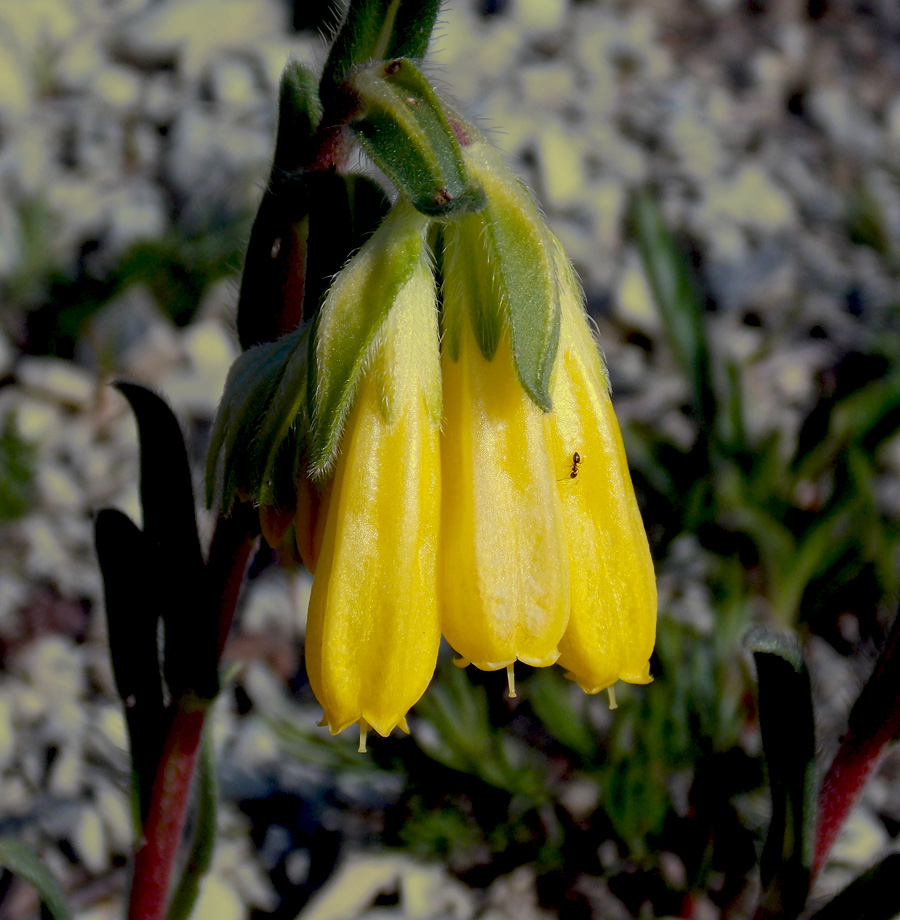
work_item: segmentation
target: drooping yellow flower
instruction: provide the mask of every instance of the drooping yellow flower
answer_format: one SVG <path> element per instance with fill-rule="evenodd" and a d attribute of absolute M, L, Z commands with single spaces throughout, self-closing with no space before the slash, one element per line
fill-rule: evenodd
<path fill-rule="evenodd" d="M 559 243 L 553 240 L 560 287 L 561 317 L 560 339 L 551 391 L 553 407 L 550 417 L 557 486 L 562 501 L 569 558 L 571 607 L 568 625 L 559 645 L 559 663 L 585 691 L 592 694 L 611 686 L 618 680 L 639 684 L 649 683 L 649 658 L 654 646 L 656 622 L 656 583 L 646 535 L 631 482 L 619 428 L 610 399 L 607 377 L 584 311 L 581 293 L 569 262 Z"/>
<path fill-rule="evenodd" d="M 608 381 L 586 317 L 581 292 L 566 254 L 544 223 L 528 193 L 482 138 L 466 149 L 468 168 L 484 185 L 488 203 L 483 213 L 464 217 L 445 228 L 443 378 L 444 391 L 442 549 L 439 563 L 442 623 L 445 636 L 464 661 L 485 669 L 510 668 L 515 659 L 541 667 L 558 661 L 587 693 L 597 692 L 620 680 L 647 684 L 655 634 L 656 590 L 652 563 L 609 393 Z"/>
<path fill-rule="evenodd" d="M 325 525 L 309 545 L 317 556 L 307 624 L 306 657 L 309 680 L 332 734 L 359 722 L 363 750 L 368 727 L 386 737 L 396 725 L 406 731 L 406 713 L 424 692 L 434 672 L 440 638 L 436 573 L 441 481 L 439 441 L 440 383 L 435 294 L 431 268 L 423 250 L 408 281 L 402 286 L 368 351 L 351 408 L 341 435 L 333 475 L 318 513 Z M 357 269 L 351 261 L 344 272 Z"/>
<path fill-rule="evenodd" d="M 443 499 L 441 529 L 440 587 L 443 631 L 449 643 L 467 661 L 486 671 L 507 667 L 517 660 L 536 666 L 552 665 L 559 656 L 557 646 L 567 622 L 569 606 L 568 565 L 560 496 L 556 488 L 549 416 L 531 402 L 516 377 L 507 337 L 503 337 L 491 362 L 481 354 L 467 319 L 461 330 L 458 361 L 445 349 L 443 359 L 444 422 L 442 444 Z"/>

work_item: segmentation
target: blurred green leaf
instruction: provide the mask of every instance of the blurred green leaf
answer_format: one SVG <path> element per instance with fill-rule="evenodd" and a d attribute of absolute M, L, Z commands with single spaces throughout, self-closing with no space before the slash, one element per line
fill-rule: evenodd
<path fill-rule="evenodd" d="M 599 740 L 596 731 L 587 717 L 586 704 L 589 698 L 577 690 L 580 706 L 576 704 L 571 691 L 575 689 L 571 683 L 565 680 L 559 670 L 552 668 L 539 668 L 531 675 L 527 683 L 527 700 L 538 718 L 552 737 L 588 762 L 592 761 L 599 753 Z"/>
<path fill-rule="evenodd" d="M 419 746 L 429 757 L 455 770 L 476 776 L 489 785 L 523 797 L 530 802 L 541 802 L 549 797 L 545 767 L 536 753 L 507 734 L 495 731 L 490 720 L 486 691 L 470 682 L 461 668 L 443 668 L 439 679 L 433 682 L 428 692 L 417 705 L 417 716 L 430 724 L 434 732 L 417 732 L 416 739 Z"/>
<path fill-rule="evenodd" d="M 772 816 L 768 835 L 760 860 L 760 868 L 763 891 L 759 917 L 793 918 L 799 916 L 805 904 L 809 889 L 815 842 L 816 821 L 815 736 L 810 681 L 798 641 L 793 635 L 779 633 L 757 626 L 748 631 L 743 644 L 754 656 L 757 671 L 759 719 L 772 799 Z"/>
<path fill-rule="evenodd" d="M 34 498 L 34 480 L 37 457 L 37 448 L 20 436 L 15 412 L 10 412 L 4 417 L 0 431 L 0 522 L 18 519 L 28 513 Z"/>
<path fill-rule="evenodd" d="M 0 865 L 29 883 L 36 889 L 42 901 L 55 920 L 69 920 L 70 915 L 65 896 L 55 878 L 34 852 L 19 842 L 7 838 L 0 840 Z"/>
<path fill-rule="evenodd" d="M 648 280 L 665 327 L 670 344 L 691 388 L 693 408 L 703 436 L 711 437 L 716 419 L 716 397 L 712 380 L 706 330 L 704 305 L 697 294 L 685 259 L 665 225 L 659 207 L 649 193 L 643 192 L 634 197 L 631 211 L 634 230 Z"/>

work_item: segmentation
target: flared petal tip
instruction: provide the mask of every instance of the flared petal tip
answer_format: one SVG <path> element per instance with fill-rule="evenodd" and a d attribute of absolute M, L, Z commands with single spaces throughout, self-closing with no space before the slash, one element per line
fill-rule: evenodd
<path fill-rule="evenodd" d="M 548 667 L 556 663 L 560 655 L 559 651 L 555 649 L 551 653 L 542 657 L 521 655 L 498 661 L 479 661 L 461 657 L 454 659 L 453 663 L 459 667 L 463 668 L 471 664 L 480 670 L 487 671 L 507 670 L 518 661 L 524 664 L 534 667 Z"/>
<path fill-rule="evenodd" d="M 588 695 L 594 695 L 610 688 L 619 680 L 625 683 L 643 685 L 651 683 L 653 679 L 649 674 L 649 662 L 644 668 L 636 671 L 627 671 L 606 675 L 579 675 L 570 671 L 565 673 L 565 677 L 574 682 Z"/>
<path fill-rule="evenodd" d="M 331 735 L 336 735 L 357 724 L 360 732 L 359 753 L 366 753 L 366 742 L 368 731 L 373 730 L 382 737 L 388 737 L 394 728 L 398 728 L 405 734 L 410 734 L 406 714 L 386 720 L 364 715 L 360 715 L 354 718 L 339 720 L 334 720 L 326 710 L 318 725 L 329 729 Z"/>

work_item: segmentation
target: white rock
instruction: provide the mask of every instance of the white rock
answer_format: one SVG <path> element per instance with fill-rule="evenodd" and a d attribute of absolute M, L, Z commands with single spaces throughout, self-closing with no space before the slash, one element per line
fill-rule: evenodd
<path fill-rule="evenodd" d="M 219 322 L 211 320 L 196 322 L 186 330 L 181 342 L 187 354 L 189 365 L 184 368 L 177 368 L 163 378 L 162 387 L 176 412 L 212 419 L 223 390 L 227 373 L 238 354 L 238 349 L 233 339 Z"/>
<path fill-rule="evenodd" d="M 71 639 L 57 635 L 49 635 L 40 638 L 31 643 L 23 653 L 21 667 L 28 681 L 52 699 L 73 701 L 82 697 L 85 689 L 85 677 L 81 651 Z"/>
<path fill-rule="evenodd" d="M 569 0 L 514 0 L 512 7 L 512 14 L 517 24 L 523 29 L 530 32 L 552 32 L 560 29 L 566 24 L 569 7 Z"/>
<path fill-rule="evenodd" d="M 89 806 L 85 806 L 79 809 L 74 828 L 71 834 L 70 843 L 81 864 L 92 874 L 98 875 L 108 868 L 109 858 L 109 850 L 106 832 L 97 810 Z"/>
<path fill-rule="evenodd" d="M 48 780 L 47 787 L 51 794 L 66 798 L 74 798 L 82 788 L 83 770 L 84 761 L 81 745 L 75 741 L 64 745 L 60 748 L 52 764 Z"/>
<path fill-rule="evenodd" d="M 199 920 L 214 920 L 243 920 L 247 915 L 247 909 L 242 899 L 230 884 L 217 875 L 210 873 L 202 881 L 198 898 L 192 914 Z"/>
<path fill-rule="evenodd" d="M 0 197 L 0 277 L 9 276 L 19 267 L 22 256 L 22 231 L 18 217 L 12 207 Z M 4 334 L 0 331 L 0 375 L 8 372 L 11 366 L 11 351 Z M 0 87 L 3 81 L 2 68 L 2 59 L 0 59 Z M 0 111 L 2 111 L 2 101 L 0 101 Z"/>
<path fill-rule="evenodd" d="M 110 109 L 114 110 L 121 115 L 134 110 L 138 105 L 142 90 L 142 82 L 140 76 L 132 69 L 117 65 L 105 66 L 95 74 L 91 83 L 91 88 L 94 95 Z"/>
<path fill-rule="evenodd" d="M 619 280 L 614 299 L 616 315 L 625 323 L 635 328 L 652 333 L 656 332 L 661 328 L 656 304 L 640 260 L 633 252 L 629 257 Z"/>
<path fill-rule="evenodd" d="M 16 744 L 16 736 L 13 721 L 13 707 L 9 695 L 5 693 L 0 693 L 0 770 L 4 769 L 12 760 L 15 754 Z"/>
<path fill-rule="evenodd" d="M 255 581 L 248 593 L 241 615 L 241 628 L 251 633 L 273 633 L 288 637 L 292 636 L 295 616 L 290 588 L 285 574 L 280 572 L 276 575 L 266 576 Z"/>
<path fill-rule="evenodd" d="M 213 64 L 213 83 L 215 96 L 218 102 L 228 107 L 241 111 L 253 108 L 259 102 L 259 96 L 254 75 L 246 61 L 233 57 L 226 57 Z"/>
<path fill-rule="evenodd" d="M 84 491 L 67 466 L 51 459 L 42 461 L 38 467 L 36 479 L 41 507 L 48 512 L 63 510 L 74 511 L 82 509 L 84 505 Z"/>
<path fill-rule="evenodd" d="M 90 406 L 95 394 L 97 382 L 93 376 L 71 362 L 49 357 L 35 357 L 27 356 L 20 359 L 17 368 L 17 378 L 24 389 L 37 396 L 54 400 L 63 405 L 81 409 L 85 409 Z"/>
<path fill-rule="evenodd" d="M 150 63 L 157 63 L 177 59 L 181 70 L 189 79 L 198 76 L 209 62 L 217 60 L 225 50 L 251 47 L 258 41 L 284 32 L 287 7 L 270 0 L 165 0 L 150 7 L 146 13 L 128 25 L 120 37 L 128 53 Z"/>
<path fill-rule="evenodd" d="M 585 145 L 584 139 L 578 134 L 566 131 L 560 125 L 551 126 L 540 132 L 537 142 L 537 151 L 543 190 L 542 200 L 551 206 L 560 209 L 580 203 L 583 199 L 586 180 L 584 167 Z"/>
<path fill-rule="evenodd" d="M 0 115 L 14 123 L 26 118 L 32 107 L 32 87 L 26 57 L 21 48 L 16 45 L 8 34 L 0 38 Z M 0 19 L 0 29 L 4 21 Z"/>
<path fill-rule="evenodd" d="M 114 853 L 127 854 L 131 851 L 133 840 L 133 827 L 130 802 L 128 796 L 120 789 L 103 780 L 95 788 L 94 794 L 97 810 L 108 836 L 110 847 Z"/>

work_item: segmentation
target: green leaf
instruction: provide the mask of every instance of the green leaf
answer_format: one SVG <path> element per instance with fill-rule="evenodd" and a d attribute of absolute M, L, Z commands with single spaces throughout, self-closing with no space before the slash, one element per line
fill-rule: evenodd
<path fill-rule="evenodd" d="M 402 57 L 421 57 L 425 55 L 440 6 L 440 0 L 351 0 L 347 14 L 333 43 L 323 70 L 321 85 L 322 98 L 330 99 L 354 67 L 372 60 Z"/>
<path fill-rule="evenodd" d="M 206 699 L 213 699 L 218 694 L 217 615 L 204 596 L 204 563 L 196 523 L 191 469 L 183 437 L 177 420 L 165 401 L 149 390 L 134 384 L 119 382 L 116 387 L 130 403 L 137 422 L 140 447 L 140 487 L 147 555 L 144 572 L 148 585 L 155 577 L 162 586 L 161 610 L 165 626 L 164 673 L 170 694 L 176 699 L 189 692 Z"/>
<path fill-rule="evenodd" d="M 206 499 L 211 508 L 218 490 L 223 513 L 229 514 L 237 498 L 260 501 L 269 494 L 270 482 L 282 444 L 293 429 L 297 429 L 301 439 L 306 428 L 306 387 L 309 326 L 305 326 L 270 343 L 253 347 L 238 358 L 229 372 L 212 431 L 206 464 Z M 220 489 L 216 488 L 220 457 L 222 465 Z"/>
<path fill-rule="evenodd" d="M 759 917 L 796 918 L 804 908 L 809 889 L 814 852 L 816 826 L 815 737 L 810 681 L 799 644 L 794 636 L 772 632 L 762 627 L 753 627 L 745 636 L 744 645 L 754 656 L 757 671 L 759 720 L 772 797 L 772 819 L 760 862 L 763 893 Z"/>
<path fill-rule="evenodd" d="M 0 434 L 0 521 L 18 519 L 27 513 L 33 497 L 34 489 L 34 474 L 37 455 L 36 448 L 20 436 L 15 413 L 11 412 L 4 417 Z"/>
<path fill-rule="evenodd" d="M 0 865 L 29 883 L 36 889 L 42 901 L 55 920 L 67 920 L 71 917 L 63 891 L 52 874 L 32 851 L 21 843 L 8 839 L 0 839 Z"/>
<path fill-rule="evenodd" d="M 492 343 L 495 333 L 491 326 L 499 310 L 509 329 L 511 347 L 519 381 L 534 403 L 545 411 L 552 409 L 549 390 L 550 378 L 557 351 L 560 323 L 559 281 L 553 255 L 555 244 L 528 189 L 512 175 L 498 152 L 484 140 L 466 147 L 466 158 L 471 174 L 484 187 L 489 203 L 471 224 L 470 235 L 479 237 L 484 254 L 475 257 L 467 272 L 482 274 L 480 278 L 469 282 L 473 294 L 482 298 L 492 297 L 494 303 L 486 308 L 477 307 L 472 319 L 482 327 L 476 327 L 476 336 L 482 343 Z M 473 251 L 480 244 L 472 242 Z"/>
<path fill-rule="evenodd" d="M 363 367 L 371 345 L 402 288 L 406 285 L 423 253 L 426 218 L 400 200 L 375 233 L 338 275 L 317 317 L 311 342 L 310 431 L 310 472 L 315 478 L 325 474 L 333 461 L 346 417 L 352 405 Z"/>
<path fill-rule="evenodd" d="M 716 400 L 711 374 L 704 306 L 695 291 L 685 259 L 665 225 L 659 207 L 648 193 L 636 195 L 632 205 L 632 220 L 645 271 L 672 348 L 691 387 L 693 408 L 702 431 L 711 431 L 716 418 Z"/>
<path fill-rule="evenodd" d="M 426 78 L 409 59 L 399 58 L 387 62 L 379 61 L 356 68 L 348 77 L 348 88 L 359 99 L 360 109 L 349 123 L 361 145 L 378 166 L 419 211 L 433 217 L 443 217 L 475 210 L 483 206 L 484 198 L 478 186 L 469 179 L 456 136 L 448 121 L 442 105 Z"/>
<path fill-rule="evenodd" d="M 891 920 L 900 914 L 900 888 L 897 884 L 897 879 L 900 872 L 900 854 L 892 853 L 879 863 L 859 876 L 822 908 L 813 915 L 809 920 Z"/>
<path fill-rule="evenodd" d="M 162 678 L 157 642 L 158 623 L 165 601 L 160 597 L 159 586 L 164 580 L 162 574 L 149 565 L 148 539 L 127 516 L 117 509 L 103 509 L 98 513 L 95 525 L 95 545 L 103 580 L 109 650 L 117 692 L 122 700 L 129 734 L 132 765 L 141 821 L 145 820 L 149 809 L 151 789 L 164 739 L 166 723 Z"/>

